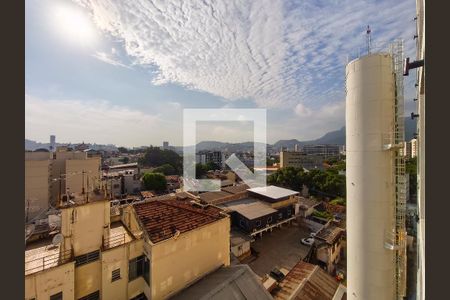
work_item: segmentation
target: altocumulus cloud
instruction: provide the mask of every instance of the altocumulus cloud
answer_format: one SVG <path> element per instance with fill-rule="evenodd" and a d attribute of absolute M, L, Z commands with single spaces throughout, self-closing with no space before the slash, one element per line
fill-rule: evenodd
<path fill-rule="evenodd" d="M 374 38 L 382 44 L 395 38 L 410 40 L 406 45 L 406 50 L 412 53 L 414 46 L 412 39 L 415 28 L 412 18 L 415 14 L 415 0 L 391 1 L 349 1 L 284 1 L 276 0 L 246 1 L 242 0 L 210 1 L 185 0 L 181 1 L 121 0 L 76 0 L 90 10 L 98 27 L 123 41 L 126 52 L 137 64 L 157 66 L 159 71 L 153 80 L 154 84 L 174 83 L 215 94 L 229 100 L 240 99 L 252 99 L 258 106 L 269 107 L 285 106 L 295 108 L 298 103 L 304 103 L 309 106 L 324 105 L 343 99 L 344 69 L 347 55 L 358 52 L 358 47 L 364 46 L 365 25 L 371 24 L 374 29 Z"/>
<path fill-rule="evenodd" d="M 151 115 L 124 107 L 113 105 L 106 101 L 92 101 L 86 102 L 75 100 L 44 100 L 29 95 L 25 95 L 25 121 L 26 137 L 31 137 L 47 141 L 49 134 L 56 134 L 57 136 L 69 138 L 73 141 L 81 141 L 101 143 L 110 143 L 127 146 L 141 146 L 146 141 L 162 139 L 169 133 L 162 130 L 155 133 L 153 129 L 157 126 L 164 125 L 165 121 L 160 119 L 159 115 Z M 92 141 L 86 141 L 87 137 L 93 139 Z M 53 132 L 48 132 L 50 127 Z"/>

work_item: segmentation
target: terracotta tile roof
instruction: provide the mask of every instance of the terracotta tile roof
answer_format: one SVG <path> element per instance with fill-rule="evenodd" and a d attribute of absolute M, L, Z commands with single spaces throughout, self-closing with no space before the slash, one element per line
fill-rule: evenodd
<path fill-rule="evenodd" d="M 274 293 L 274 299 L 279 300 L 291 299 L 306 300 L 332 300 L 339 285 L 337 281 L 318 266 L 306 262 L 300 261 L 286 276 L 280 283 L 279 288 Z"/>
<path fill-rule="evenodd" d="M 221 210 L 215 207 L 209 206 L 202 208 L 194 205 L 188 202 L 176 200 L 167 200 L 161 201 L 158 200 L 134 205 L 137 216 L 152 242 L 156 243 L 172 237 L 178 230 L 181 234 L 226 217 L 220 214 Z"/>
<path fill-rule="evenodd" d="M 200 199 L 208 203 L 212 203 L 217 200 L 230 196 L 230 194 L 225 192 L 219 191 L 214 191 L 212 192 L 207 192 L 199 194 Z"/>

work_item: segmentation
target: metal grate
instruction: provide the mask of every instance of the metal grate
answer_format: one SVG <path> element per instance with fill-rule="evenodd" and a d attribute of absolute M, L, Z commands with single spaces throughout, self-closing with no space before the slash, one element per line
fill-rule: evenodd
<path fill-rule="evenodd" d="M 120 272 L 120 267 L 119 269 L 113 270 L 112 273 L 112 277 L 111 281 L 113 282 L 117 280 L 121 279 Z"/>
<path fill-rule="evenodd" d="M 94 292 L 78 299 L 79 300 L 99 300 L 100 298 L 100 293 L 98 290 Z"/>
<path fill-rule="evenodd" d="M 95 251 L 83 255 L 77 256 L 75 258 L 75 267 L 90 263 L 99 259 L 100 253 L 99 249 Z"/>

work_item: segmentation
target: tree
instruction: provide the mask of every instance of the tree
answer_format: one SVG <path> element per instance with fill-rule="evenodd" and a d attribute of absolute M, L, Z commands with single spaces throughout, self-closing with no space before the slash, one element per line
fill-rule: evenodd
<path fill-rule="evenodd" d="M 158 147 L 154 147 L 150 146 L 152 147 L 147 148 L 145 152 L 144 157 L 139 160 L 139 163 L 145 167 L 158 167 L 163 165 L 168 164 L 175 168 L 177 174 L 182 174 L 182 158 L 175 152 L 171 150 L 162 150 Z"/>
<path fill-rule="evenodd" d="M 164 164 L 154 169 L 153 172 L 158 173 L 163 173 L 165 175 L 173 175 L 177 174 L 177 171 L 172 165 L 168 164 Z"/>
<path fill-rule="evenodd" d="M 160 173 L 145 173 L 142 178 L 143 184 L 146 190 L 148 190 L 161 191 L 166 190 L 167 184 L 164 174 Z"/>
<path fill-rule="evenodd" d="M 196 163 L 196 178 L 199 178 L 205 175 L 207 172 L 206 166 L 202 164 L 198 163 L 197 165 Z"/>
<path fill-rule="evenodd" d="M 120 153 L 128 153 L 129 151 L 127 148 L 123 147 L 119 147 L 117 148 Z"/>
<path fill-rule="evenodd" d="M 119 160 L 124 164 L 127 164 L 129 161 L 129 157 L 124 157 Z"/>
<path fill-rule="evenodd" d="M 221 168 L 215 163 L 211 161 L 209 162 L 204 165 L 207 171 L 211 170 L 215 171 L 213 170 L 217 170 Z"/>

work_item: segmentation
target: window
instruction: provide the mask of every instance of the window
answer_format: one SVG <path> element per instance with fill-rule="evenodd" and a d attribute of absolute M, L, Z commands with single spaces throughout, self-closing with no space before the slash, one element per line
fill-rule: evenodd
<path fill-rule="evenodd" d="M 112 273 L 112 277 L 111 282 L 113 282 L 117 280 L 121 279 L 120 272 L 120 267 L 119 269 L 113 270 Z"/>
<path fill-rule="evenodd" d="M 129 261 L 129 281 L 131 281 L 141 276 L 143 276 L 144 280 L 149 284 L 150 280 L 149 275 L 150 268 L 149 267 L 149 261 L 145 255 L 142 255 Z"/>
<path fill-rule="evenodd" d="M 261 221 L 259 220 L 257 220 L 255 224 L 256 224 L 257 227 L 261 226 Z"/>
<path fill-rule="evenodd" d="M 239 224 L 240 224 L 241 227 L 244 228 L 246 227 L 245 224 L 244 220 L 241 219 Z"/>
<path fill-rule="evenodd" d="M 50 296 L 50 300 L 62 300 L 63 298 L 63 293 L 61 292 L 58 293 Z"/>
<path fill-rule="evenodd" d="M 278 215 L 278 219 L 282 219 L 283 218 L 283 214 L 281 211 Z"/>
<path fill-rule="evenodd" d="M 95 261 L 99 259 L 100 252 L 101 251 L 97 250 L 86 254 L 75 257 L 75 267 L 77 267 Z"/>
<path fill-rule="evenodd" d="M 80 298 L 77 300 L 99 300 L 100 298 L 100 294 L 98 290 L 97 291 Z"/>
<path fill-rule="evenodd" d="M 290 216 L 292 212 L 291 209 L 287 209 L 287 215 Z"/>
<path fill-rule="evenodd" d="M 146 294 L 142 293 L 138 295 L 137 296 L 130 299 L 131 300 L 148 300 L 148 298 L 144 295 Z"/>
<path fill-rule="evenodd" d="M 267 220 L 267 224 L 270 224 L 272 221 L 272 216 L 270 216 Z"/>

